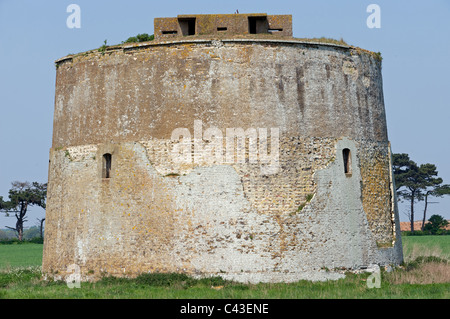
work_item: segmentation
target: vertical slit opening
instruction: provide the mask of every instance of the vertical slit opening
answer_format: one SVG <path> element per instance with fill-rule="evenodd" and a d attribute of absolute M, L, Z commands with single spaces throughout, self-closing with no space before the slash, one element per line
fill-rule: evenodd
<path fill-rule="evenodd" d="M 103 162 L 102 177 L 105 178 L 110 178 L 111 176 L 111 169 L 112 159 L 112 155 L 108 153 L 107 153 L 103 155 Z"/>
<path fill-rule="evenodd" d="M 343 154 L 344 170 L 344 172 L 347 176 L 351 176 L 352 172 L 351 167 L 351 154 L 350 149 L 346 148 L 342 150 Z"/>

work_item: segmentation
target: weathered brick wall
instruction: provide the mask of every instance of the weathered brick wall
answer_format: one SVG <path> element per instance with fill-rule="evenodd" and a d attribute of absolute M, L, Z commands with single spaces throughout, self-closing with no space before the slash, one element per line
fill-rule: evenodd
<path fill-rule="evenodd" d="M 368 222 L 377 242 L 380 247 L 386 246 L 391 247 L 395 239 L 395 217 L 392 209 L 393 201 L 395 201 L 391 186 L 392 180 L 391 178 L 390 149 L 388 145 L 377 143 L 366 143 L 362 142 L 359 149 L 362 181 L 362 199 L 364 210 L 367 216 Z"/>
<path fill-rule="evenodd" d="M 81 54 L 58 62 L 53 147 L 50 153 L 48 200 L 43 265 L 44 272 L 63 274 L 71 263 L 79 265 L 85 278 L 98 276 L 105 272 L 116 275 L 135 275 L 140 272 L 165 271 L 187 272 L 195 275 L 212 274 L 243 281 L 289 281 L 303 279 L 338 278 L 339 274 L 323 270 L 341 267 L 356 268 L 374 263 L 385 264 L 402 262 L 401 245 L 395 233 L 396 212 L 393 208 L 388 145 L 383 101 L 380 62 L 369 53 L 350 48 L 290 41 L 242 40 L 178 42 L 118 48 L 106 54 L 95 53 Z M 188 147 L 193 160 L 200 153 L 194 142 L 198 120 L 202 125 L 202 135 L 213 126 L 226 136 L 227 128 L 279 129 L 277 170 L 266 172 L 260 162 L 251 163 L 248 154 L 244 163 L 207 160 L 178 163 L 171 150 L 182 143 L 171 139 L 174 129 L 183 128 L 190 132 L 193 144 Z M 112 155 L 111 178 L 102 178 L 103 156 L 107 153 Z M 351 175 L 344 174 L 343 148 L 351 149 Z M 203 135 L 203 146 L 213 143 Z"/>
<path fill-rule="evenodd" d="M 216 37 L 227 36 L 245 35 L 250 33 L 249 22 L 249 17 L 256 17 L 266 19 L 261 23 L 263 27 L 259 31 L 265 33 L 270 36 L 269 30 L 276 30 L 274 36 L 292 37 L 292 15 L 268 15 L 264 13 L 253 13 L 251 14 L 207 14 L 179 15 L 175 18 L 157 18 L 154 20 L 155 40 L 161 40 L 184 36 L 178 19 L 195 19 L 194 25 L 195 35 L 212 35 Z"/>
<path fill-rule="evenodd" d="M 144 46 L 128 46 L 103 54 L 95 52 L 73 56 L 58 62 L 54 122 L 53 147 L 103 143 L 106 139 L 114 142 L 170 138 L 173 128 L 187 128 L 193 133 L 194 120 L 201 120 L 207 127 L 214 126 L 224 131 L 228 128 L 266 128 L 277 127 L 288 136 L 363 138 L 387 143 L 386 121 L 383 100 L 380 62 L 369 54 L 345 47 L 304 43 L 299 41 L 231 39 L 222 41 L 204 40 L 166 44 L 151 43 Z"/>

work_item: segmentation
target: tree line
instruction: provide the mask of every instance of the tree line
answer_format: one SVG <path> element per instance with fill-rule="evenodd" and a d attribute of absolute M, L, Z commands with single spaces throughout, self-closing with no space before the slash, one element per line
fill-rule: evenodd
<path fill-rule="evenodd" d="M 410 159 L 408 154 L 402 153 L 400 154 L 393 154 L 392 160 L 396 191 L 399 200 L 403 200 L 408 201 L 410 206 L 408 215 L 410 222 L 410 231 L 414 233 L 415 209 L 415 204 L 420 201 L 424 201 L 424 208 L 423 212 L 421 230 L 430 230 L 432 226 L 426 224 L 426 219 L 428 207 L 431 198 L 435 198 L 442 197 L 446 195 L 450 195 L 450 184 L 443 184 L 443 179 L 438 176 L 437 167 L 433 164 L 428 163 L 419 165 Z M 438 215 L 433 215 L 429 223 L 442 227 L 449 223 Z"/>

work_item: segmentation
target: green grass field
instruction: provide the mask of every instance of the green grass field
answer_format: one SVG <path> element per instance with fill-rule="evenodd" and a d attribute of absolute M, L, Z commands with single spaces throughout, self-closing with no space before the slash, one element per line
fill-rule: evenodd
<path fill-rule="evenodd" d="M 70 289 L 64 281 L 45 281 L 41 279 L 42 244 L 0 245 L 0 298 L 26 299 L 31 298 L 79 298 L 102 299 L 108 298 L 135 299 L 154 298 L 158 299 L 191 298 L 214 299 L 272 299 L 332 299 L 340 298 L 351 299 L 377 298 L 384 299 L 412 299 L 416 298 L 445 299 L 450 298 L 450 264 L 441 261 L 448 256 L 450 244 L 450 236 L 412 236 L 403 238 L 405 260 L 411 262 L 401 268 L 389 273 L 382 271 L 381 276 L 381 287 L 369 289 L 366 280 L 370 274 L 348 274 L 345 279 L 335 281 L 319 282 L 302 281 L 289 284 L 244 284 L 225 281 L 220 278 L 212 278 L 197 280 L 181 274 L 146 274 L 134 279 L 125 279 L 106 277 L 95 283 L 81 283 L 81 288 Z M 423 259 L 417 262 L 419 256 L 434 256 L 439 258 Z"/>
<path fill-rule="evenodd" d="M 0 269 L 21 267 L 38 266 L 42 265 L 42 255 L 43 245 L 41 244 L 27 243 L 25 244 L 0 244 Z"/>
<path fill-rule="evenodd" d="M 402 236 L 402 242 L 404 254 L 404 258 L 406 262 L 413 260 L 420 256 L 435 256 L 443 258 L 450 260 L 450 236 Z"/>

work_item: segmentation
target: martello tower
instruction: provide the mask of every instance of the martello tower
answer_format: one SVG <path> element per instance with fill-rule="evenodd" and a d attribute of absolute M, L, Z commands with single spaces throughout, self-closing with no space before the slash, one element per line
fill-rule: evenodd
<path fill-rule="evenodd" d="M 116 276 L 131 276 L 145 272 L 182 272 L 199 276 L 214 275 L 245 282 L 269 282 L 337 278 L 336 268 L 356 269 L 373 264 L 399 264 L 402 258 L 383 96 L 380 58 L 377 54 L 347 45 L 292 38 L 291 15 L 236 14 L 232 15 L 182 15 L 175 18 L 154 19 L 155 41 L 118 45 L 57 59 L 53 144 L 50 152 L 49 179 L 43 264 L 43 272 L 64 274 L 70 264 L 79 265 L 84 279 L 94 278 L 105 272 Z"/>

